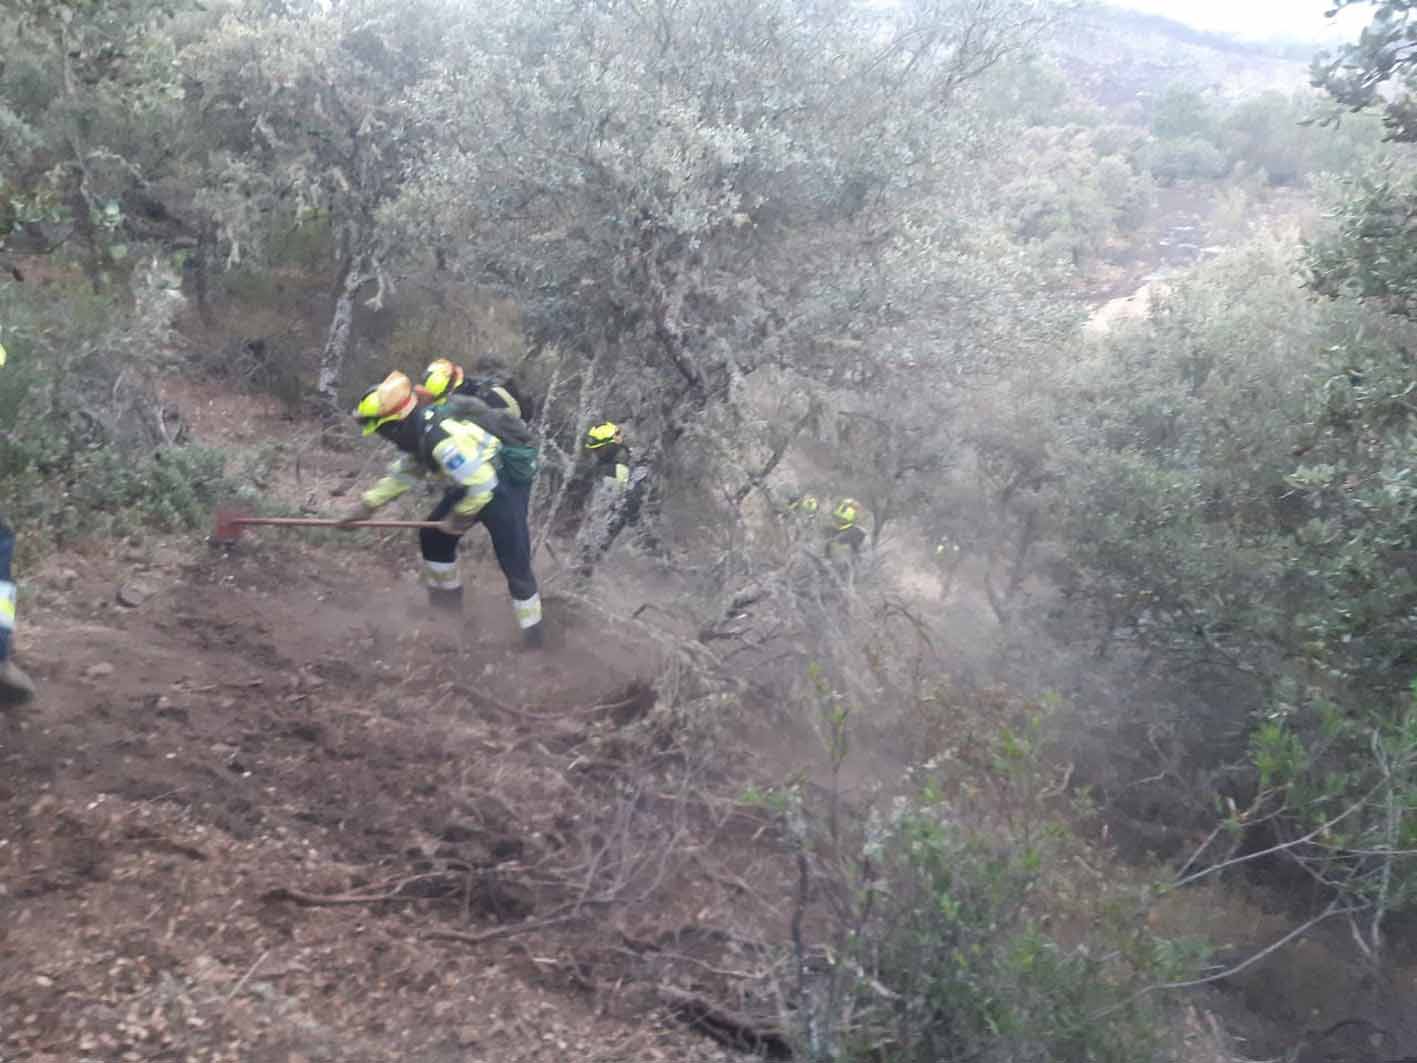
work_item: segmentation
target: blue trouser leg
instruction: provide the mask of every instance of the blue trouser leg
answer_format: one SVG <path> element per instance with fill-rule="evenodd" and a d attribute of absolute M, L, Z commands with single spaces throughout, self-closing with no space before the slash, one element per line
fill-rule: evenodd
<path fill-rule="evenodd" d="M 14 532 L 0 519 L 0 665 L 9 658 L 10 646 L 15 620 L 15 603 L 16 589 L 11 577 L 11 568 L 14 544 Z"/>

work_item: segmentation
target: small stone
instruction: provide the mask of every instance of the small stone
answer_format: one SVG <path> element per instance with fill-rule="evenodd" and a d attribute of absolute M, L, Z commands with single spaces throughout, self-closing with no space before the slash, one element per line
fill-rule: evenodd
<path fill-rule="evenodd" d="M 30 809 L 30 815 L 33 817 L 39 817 L 44 815 L 50 811 L 58 805 L 58 799 L 51 795 L 47 795 L 34 802 Z"/>
<path fill-rule="evenodd" d="M 62 589 L 67 590 L 73 587 L 79 581 L 79 575 L 77 571 L 71 568 L 65 568 L 56 573 L 54 577 L 54 581 L 57 586 Z"/>
<path fill-rule="evenodd" d="M 470 841 L 478 837 L 480 833 L 478 826 L 470 821 L 450 821 L 436 834 L 441 840 L 452 843 L 458 843 Z"/>
<path fill-rule="evenodd" d="M 89 679 L 99 679 L 106 678 L 114 674 L 115 668 L 113 664 L 105 661 L 93 664 L 85 670 L 84 676 Z"/>
<path fill-rule="evenodd" d="M 117 590 L 116 599 L 119 604 L 131 608 L 138 608 L 152 596 L 152 589 L 139 582 L 130 582 L 123 585 Z"/>

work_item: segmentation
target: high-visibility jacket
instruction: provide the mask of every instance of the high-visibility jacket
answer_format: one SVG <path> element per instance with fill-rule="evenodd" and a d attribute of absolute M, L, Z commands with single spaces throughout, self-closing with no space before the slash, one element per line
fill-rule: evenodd
<path fill-rule="evenodd" d="M 434 407 L 424 407 L 409 415 L 418 421 L 419 454 L 402 453 L 390 466 L 387 474 L 362 495 L 363 502 L 374 509 L 380 508 L 431 476 L 445 481 L 449 487 L 465 489 L 465 495 L 453 506 L 453 513 L 463 518 L 476 516 L 491 499 L 498 482 L 495 460 L 502 443 L 497 437 L 474 423 L 455 418 Z"/>
<path fill-rule="evenodd" d="M 597 469 L 604 478 L 613 480 L 622 488 L 629 487 L 632 456 L 630 447 L 623 443 L 613 443 L 606 447 L 595 451 Z"/>
<path fill-rule="evenodd" d="M 828 538 L 825 551 L 828 558 L 836 562 L 843 562 L 851 560 L 859 556 L 866 539 L 865 532 L 858 526 L 852 525 L 845 528 L 834 530 Z"/>
<path fill-rule="evenodd" d="M 525 423 L 514 412 L 518 407 L 514 398 L 511 406 L 489 405 L 483 398 L 457 390 L 435 402 L 434 407 L 459 421 L 472 423 L 496 436 L 501 444 L 497 457 L 499 475 L 510 484 L 530 485 L 535 477 L 539 463 L 535 438 Z"/>

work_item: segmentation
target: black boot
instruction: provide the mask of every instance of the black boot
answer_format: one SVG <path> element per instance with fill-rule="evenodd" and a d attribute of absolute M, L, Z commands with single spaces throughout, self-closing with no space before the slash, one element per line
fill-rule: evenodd
<path fill-rule="evenodd" d="M 461 616 L 463 612 L 464 594 L 462 587 L 454 588 L 445 588 L 427 587 L 429 605 L 432 610 L 438 613 Z"/>
<path fill-rule="evenodd" d="M 25 704 L 35 697 L 35 687 L 29 677 L 10 659 L 0 663 L 0 706 L 16 706 Z"/>
<path fill-rule="evenodd" d="M 544 646 L 544 627 L 542 622 L 538 621 L 537 623 L 522 630 L 523 645 L 528 648 L 539 649 Z"/>

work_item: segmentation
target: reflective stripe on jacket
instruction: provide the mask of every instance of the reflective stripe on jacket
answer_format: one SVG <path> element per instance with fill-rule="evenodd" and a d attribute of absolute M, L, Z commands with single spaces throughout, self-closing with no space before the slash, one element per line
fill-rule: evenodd
<path fill-rule="evenodd" d="M 465 488 L 466 494 L 452 509 L 460 517 L 475 516 L 490 501 L 497 482 L 495 459 L 501 444 L 497 437 L 473 423 L 439 415 L 431 409 L 415 414 L 425 419 L 424 432 L 435 437 L 426 462 L 405 453 L 392 463 L 387 474 L 362 496 L 364 503 L 376 509 L 399 497 L 429 475 L 437 475 L 452 486 Z"/>

